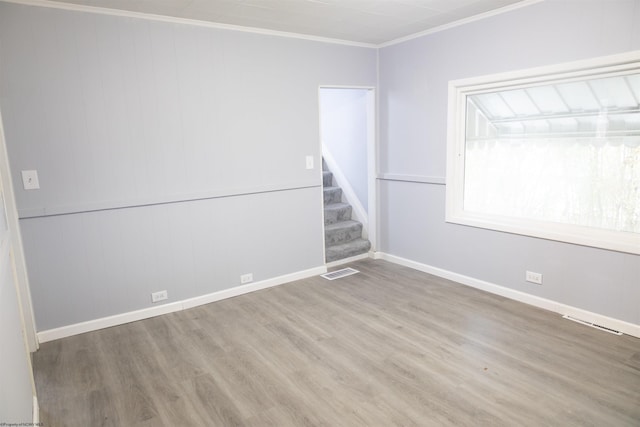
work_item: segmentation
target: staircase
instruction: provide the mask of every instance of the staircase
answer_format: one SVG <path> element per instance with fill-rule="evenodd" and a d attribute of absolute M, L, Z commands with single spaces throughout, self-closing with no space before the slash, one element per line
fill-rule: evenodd
<path fill-rule="evenodd" d="M 370 242 L 362 237 L 362 231 L 363 227 L 361 223 L 351 219 L 352 209 L 351 205 L 342 201 L 342 188 L 333 185 L 333 175 L 328 169 L 323 160 L 324 219 L 325 231 L 325 236 L 326 260 L 327 263 L 363 254 L 368 252 L 371 246 Z"/>

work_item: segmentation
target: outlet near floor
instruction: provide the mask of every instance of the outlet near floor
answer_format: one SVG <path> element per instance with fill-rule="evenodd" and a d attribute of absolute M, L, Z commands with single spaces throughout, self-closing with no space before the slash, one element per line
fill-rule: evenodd
<path fill-rule="evenodd" d="M 253 277 L 252 273 L 247 273 L 249 274 L 244 274 L 240 276 L 240 280 L 241 284 L 246 284 L 252 282 L 253 282 Z"/>
<path fill-rule="evenodd" d="M 162 290 L 162 291 L 155 292 L 151 294 L 152 303 L 153 303 L 168 299 L 168 294 L 166 290 Z"/>
<path fill-rule="evenodd" d="M 525 281 L 541 285 L 543 280 L 543 277 L 541 273 L 532 272 L 530 271 L 526 271 L 525 277 Z"/>

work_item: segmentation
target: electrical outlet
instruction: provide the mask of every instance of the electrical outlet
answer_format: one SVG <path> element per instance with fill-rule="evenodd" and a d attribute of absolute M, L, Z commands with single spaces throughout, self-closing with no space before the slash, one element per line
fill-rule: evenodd
<path fill-rule="evenodd" d="M 152 303 L 155 303 L 164 300 L 168 299 L 168 294 L 166 290 L 162 290 L 162 291 L 155 292 L 151 294 Z"/>
<path fill-rule="evenodd" d="M 313 169 L 314 167 L 314 157 L 310 155 L 308 156 L 306 156 L 306 169 Z"/>
<path fill-rule="evenodd" d="M 541 285 L 543 281 L 543 275 L 540 273 L 533 272 L 529 271 L 526 271 L 525 277 L 525 281 Z"/>
<path fill-rule="evenodd" d="M 252 273 L 247 273 L 249 274 L 244 274 L 240 276 L 240 280 L 241 284 L 245 284 L 249 283 L 253 281 L 253 277 Z"/>

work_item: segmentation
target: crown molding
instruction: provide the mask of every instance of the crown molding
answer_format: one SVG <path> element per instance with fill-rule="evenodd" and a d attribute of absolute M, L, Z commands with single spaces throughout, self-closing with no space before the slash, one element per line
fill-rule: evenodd
<path fill-rule="evenodd" d="M 377 44 L 366 43 L 290 32 L 228 24 L 162 15 L 85 5 L 80 5 L 76 4 L 45 0 L 0 0 L 2 2 L 49 8 L 106 15 L 141 19 L 162 22 L 197 26 L 218 29 L 251 33 L 273 36 L 336 44 L 359 47 L 372 48 L 378 48 Z"/>
<path fill-rule="evenodd" d="M 228 24 L 162 15 L 85 5 L 76 4 L 47 0 L 0 0 L 1 2 L 82 12 L 141 19 L 162 22 L 190 25 L 210 28 L 251 33 L 297 39 L 367 48 L 382 48 L 401 43 L 421 37 L 436 33 L 518 9 L 540 3 L 546 0 L 523 0 L 517 3 L 459 20 L 423 31 L 378 44 L 360 42 L 282 31 Z"/>
<path fill-rule="evenodd" d="M 423 31 L 399 38 L 376 45 L 376 47 L 381 48 L 401 43 L 421 37 L 436 33 L 460 26 L 473 22 L 482 20 L 494 16 L 539 3 L 540 3 L 546 0 L 523 0 L 523 1 L 469 17 Z"/>

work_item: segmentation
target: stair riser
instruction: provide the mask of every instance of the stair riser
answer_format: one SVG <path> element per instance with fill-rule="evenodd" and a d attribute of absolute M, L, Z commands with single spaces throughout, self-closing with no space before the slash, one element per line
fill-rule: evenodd
<path fill-rule="evenodd" d="M 341 202 L 342 193 L 342 189 L 338 187 L 327 189 L 325 187 L 324 192 L 324 203 L 325 205 L 333 203 L 337 203 Z"/>
<path fill-rule="evenodd" d="M 347 220 L 351 219 L 352 208 L 349 204 L 343 208 L 338 210 L 329 210 L 325 209 L 324 216 L 324 221 L 325 225 L 333 224 L 338 222 Z"/>
<path fill-rule="evenodd" d="M 348 228 L 343 229 L 331 230 L 325 230 L 325 247 L 346 243 L 362 237 L 362 224 L 358 223 L 353 226 Z"/>
<path fill-rule="evenodd" d="M 327 171 L 323 171 L 323 186 L 325 187 L 329 187 L 333 185 L 333 179 L 332 173 Z"/>
<path fill-rule="evenodd" d="M 326 262 L 330 262 L 335 261 L 342 259 L 347 258 L 366 253 L 370 250 L 371 244 L 367 241 L 364 242 L 360 241 L 355 241 L 345 246 L 336 246 L 330 247 L 326 249 Z"/>

